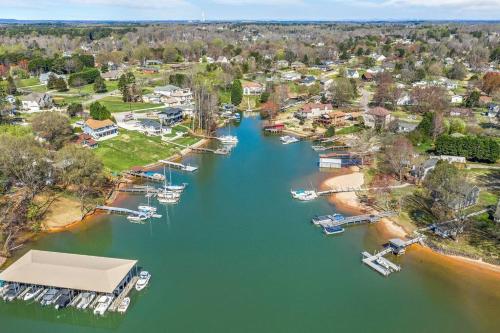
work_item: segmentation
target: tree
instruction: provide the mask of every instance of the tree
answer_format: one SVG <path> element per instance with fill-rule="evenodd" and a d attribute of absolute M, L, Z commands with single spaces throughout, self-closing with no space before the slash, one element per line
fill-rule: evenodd
<path fill-rule="evenodd" d="M 500 90 L 500 73 L 496 72 L 488 72 L 483 76 L 482 83 L 482 90 L 486 93 L 490 95 L 491 95 Z"/>
<path fill-rule="evenodd" d="M 47 81 L 47 89 L 55 89 L 56 84 L 58 77 L 56 75 L 52 74 L 50 74 Z"/>
<path fill-rule="evenodd" d="M 72 144 L 64 147 L 57 152 L 55 158 L 57 165 L 60 165 L 57 174 L 64 187 L 77 194 L 81 205 L 81 210 L 82 216 L 94 207 L 87 207 L 92 204 L 92 199 L 98 197 L 100 190 L 106 181 L 102 162 L 98 159 L 92 151 Z"/>
<path fill-rule="evenodd" d="M 243 96 L 243 90 L 242 85 L 240 80 L 234 80 L 232 85 L 231 92 L 231 101 L 233 105 L 237 106 L 241 104 Z"/>
<path fill-rule="evenodd" d="M 90 106 L 90 115 L 93 119 L 98 120 L 102 120 L 109 119 L 111 118 L 111 114 L 109 110 L 99 102 L 93 102 Z"/>
<path fill-rule="evenodd" d="M 403 136 L 397 136 L 390 139 L 390 141 L 385 145 L 383 158 L 384 164 L 386 168 L 389 172 L 394 173 L 397 177 L 399 181 L 403 180 L 404 171 L 409 169 L 414 155 L 414 151 L 412 143 L 408 139 Z"/>
<path fill-rule="evenodd" d="M 7 86 L 6 90 L 7 94 L 11 95 L 15 95 L 17 92 L 17 88 L 13 78 L 9 75 L 7 79 Z"/>
<path fill-rule="evenodd" d="M 417 87 L 412 90 L 412 99 L 415 102 L 416 110 L 420 112 L 437 111 L 443 111 L 447 109 L 449 102 L 446 89 L 442 87 L 438 86 L 430 86 L 426 87 Z"/>
<path fill-rule="evenodd" d="M 56 149 L 60 148 L 64 142 L 68 140 L 72 133 L 72 129 L 68 117 L 56 112 L 45 112 L 36 114 L 32 119 L 32 127 L 34 132 L 40 137 L 46 140 L 50 145 Z"/>
<path fill-rule="evenodd" d="M 83 111 L 83 105 L 80 103 L 71 103 L 67 108 L 67 112 L 70 117 L 74 117 L 78 114 L 81 114 Z"/>
<path fill-rule="evenodd" d="M 96 79 L 93 86 L 93 89 L 95 93 L 103 93 L 107 91 L 107 88 L 104 79 L 100 76 L 96 78 Z"/>
<path fill-rule="evenodd" d="M 101 67 L 101 73 L 105 73 L 109 71 L 109 68 L 107 63 L 104 63 Z"/>
<path fill-rule="evenodd" d="M 478 90 L 472 90 L 466 98 L 464 102 L 464 105 L 467 107 L 471 108 L 476 107 L 479 105 L 480 93 Z"/>
<path fill-rule="evenodd" d="M 63 92 L 68 91 L 68 88 L 65 79 L 61 77 L 62 78 L 57 78 L 54 85 L 54 89 L 55 89 L 59 92 Z"/>
<path fill-rule="evenodd" d="M 460 62 L 456 62 L 452 65 L 451 69 L 448 72 L 448 78 L 456 80 L 463 80 L 467 75 L 467 68 Z"/>
<path fill-rule="evenodd" d="M 346 78 L 337 78 L 332 86 L 331 84 L 330 90 L 332 94 L 333 100 L 333 104 L 337 106 L 341 106 L 349 104 L 355 97 L 356 93 L 352 84 L 350 80 Z"/>
<path fill-rule="evenodd" d="M 400 90 L 396 86 L 394 82 L 390 73 L 384 72 L 377 76 L 377 80 L 378 84 L 373 99 L 373 103 L 376 105 L 391 108 L 389 109 L 394 109 L 400 96 Z"/>

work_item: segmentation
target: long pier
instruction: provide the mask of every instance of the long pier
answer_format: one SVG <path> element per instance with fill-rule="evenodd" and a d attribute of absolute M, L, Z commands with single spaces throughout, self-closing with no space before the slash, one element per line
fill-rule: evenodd
<path fill-rule="evenodd" d="M 125 287 L 122 291 L 112 303 L 108 309 L 108 311 L 113 312 L 117 311 L 118 308 L 123 300 L 129 293 L 135 285 L 139 278 L 138 276 L 134 276 L 131 280 Z"/>
<path fill-rule="evenodd" d="M 110 213 L 119 214 L 123 214 L 137 216 L 146 216 L 146 214 L 142 212 L 119 207 L 103 206 L 97 206 L 96 209 L 105 211 Z"/>
<path fill-rule="evenodd" d="M 140 178 L 142 178 L 154 181 L 164 181 L 165 179 L 163 175 L 155 173 L 156 174 L 149 174 L 142 172 L 128 171 L 123 172 L 128 175 Z"/>
<path fill-rule="evenodd" d="M 392 216 L 398 213 L 391 211 L 374 214 L 369 214 L 352 216 L 344 218 L 339 220 L 333 215 L 316 216 L 312 220 L 313 224 L 319 225 L 323 227 L 336 227 L 368 223 L 374 223 L 378 222 L 382 218 Z"/>
<path fill-rule="evenodd" d="M 183 171 L 192 172 L 198 170 L 198 167 L 187 165 L 166 160 L 159 160 L 159 162 L 170 166 L 171 167 L 179 169 Z"/>

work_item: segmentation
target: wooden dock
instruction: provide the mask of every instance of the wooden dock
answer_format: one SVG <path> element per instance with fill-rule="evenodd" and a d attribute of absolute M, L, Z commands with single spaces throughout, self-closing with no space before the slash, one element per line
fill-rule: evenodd
<path fill-rule="evenodd" d="M 396 212 L 388 211 L 390 212 L 384 212 L 377 214 L 369 214 L 352 216 L 344 218 L 340 220 L 336 219 L 334 215 L 317 216 L 312 219 L 312 222 L 317 225 L 324 227 L 337 227 L 353 225 L 357 224 L 372 223 L 376 223 L 382 218 L 390 216 L 396 215 Z"/>
<path fill-rule="evenodd" d="M 187 165 L 181 164 L 183 163 L 178 163 L 166 160 L 159 160 L 159 162 L 167 165 L 173 168 L 179 169 L 183 171 L 192 172 L 198 170 L 198 167 Z"/>
<path fill-rule="evenodd" d="M 131 280 L 129 284 L 128 283 L 124 289 L 112 303 L 108 309 L 108 311 L 113 312 L 117 311 L 117 310 L 119 306 L 123 300 L 130 292 L 134 287 L 139 278 L 138 276 L 134 276 Z"/>
<path fill-rule="evenodd" d="M 393 272 L 401 270 L 401 267 L 393 263 L 384 257 L 387 253 L 388 254 L 392 252 L 392 248 L 387 248 L 373 255 L 365 251 L 362 253 L 363 259 L 362 257 L 362 262 L 370 267 L 384 276 L 388 276 Z"/>
<path fill-rule="evenodd" d="M 157 173 L 153 174 L 143 173 L 145 172 L 128 171 L 123 172 L 126 174 L 134 177 L 141 178 L 153 181 L 164 181 L 165 179 L 166 178 L 162 175 Z"/>

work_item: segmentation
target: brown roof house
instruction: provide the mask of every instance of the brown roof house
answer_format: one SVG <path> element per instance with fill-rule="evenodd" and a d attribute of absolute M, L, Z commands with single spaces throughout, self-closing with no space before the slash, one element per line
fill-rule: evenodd
<path fill-rule="evenodd" d="M 117 125 L 108 119 L 102 120 L 88 119 L 85 123 L 83 128 L 83 132 L 91 136 L 96 141 L 108 139 L 114 137 L 118 135 L 118 129 Z"/>
<path fill-rule="evenodd" d="M 382 107 L 376 107 L 369 110 L 363 114 L 364 122 L 365 126 L 371 128 L 385 128 L 393 119 L 391 113 L 386 109 Z"/>
<path fill-rule="evenodd" d="M 93 149 L 98 147 L 98 143 L 92 138 L 92 136 L 86 133 L 81 133 L 78 137 L 76 141 L 77 144 L 87 148 Z"/>
<path fill-rule="evenodd" d="M 313 103 L 307 103 L 298 111 L 296 112 L 295 116 L 299 119 L 310 119 L 320 117 L 321 115 L 328 114 L 332 112 L 333 108 L 331 104 Z"/>
<path fill-rule="evenodd" d="M 242 85 L 244 95 L 258 95 L 262 93 L 264 89 L 262 85 L 260 83 L 254 82 L 244 82 Z"/>

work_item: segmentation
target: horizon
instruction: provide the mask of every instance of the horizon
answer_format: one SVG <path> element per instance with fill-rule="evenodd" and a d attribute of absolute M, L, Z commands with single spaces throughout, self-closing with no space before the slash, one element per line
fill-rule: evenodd
<path fill-rule="evenodd" d="M 129 0 L 51 0 L 2 0 L 3 6 L 2 20 L 37 21 L 112 21 L 116 22 L 145 21 L 194 21 L 207 22 L 230 21 L 256 21 L 260 22 L 279 21 L 334 22 L 367 22 L 386 21 L 390 22 L 407 21 L 496 21 L 500 19 L 500 0 L 359 0 L 355 1 L 337 0 L 188 0 L 144 0 L 139 3 Z"/>

